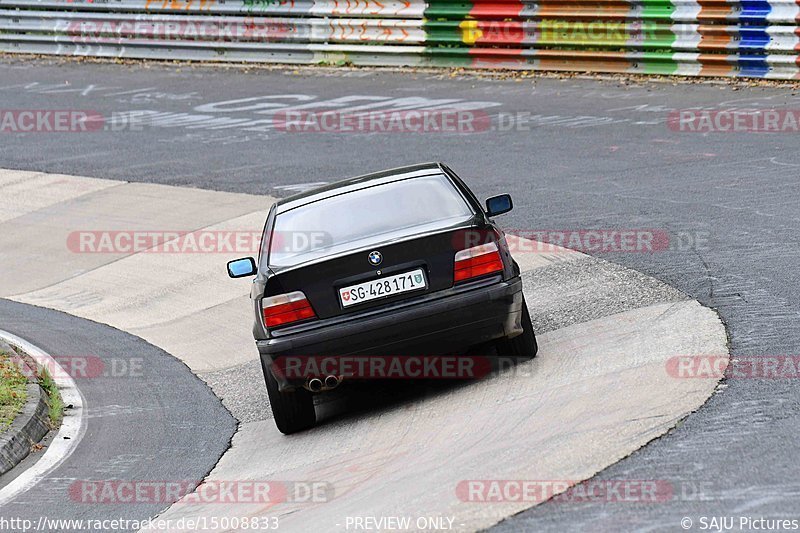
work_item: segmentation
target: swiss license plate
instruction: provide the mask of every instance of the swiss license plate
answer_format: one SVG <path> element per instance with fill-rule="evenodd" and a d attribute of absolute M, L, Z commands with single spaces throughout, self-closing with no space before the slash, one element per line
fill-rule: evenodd
<path fill-rule="evenodd" d="M 339 295 L 342 306 L 344 307 L 414 290 L 427 288 L 426 281 L 423 269 L 417 269 L 412 271 L 401 274 L 389 276 L 339 289 Z"/>

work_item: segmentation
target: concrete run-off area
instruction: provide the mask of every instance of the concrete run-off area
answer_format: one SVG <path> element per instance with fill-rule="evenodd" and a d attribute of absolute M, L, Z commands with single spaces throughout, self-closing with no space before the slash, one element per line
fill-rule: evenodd
<path fill-rule="evenodd" d="M 542 254 L 513 234 L 508 241 L 522 269 L 527 301 L 540 338 L 540 354 L 534 359 L 473 383 L 434 384 L 413 395 L 353 412 L 335 402 L 319 407 L 328 413 L 318 427 L 290 437 L 281 435 L 267 415 L 269 407 L 258 391 L 262 377 L 252 369 L 257 356 L 250 334 L 249 282 L 225 277 L 224 264 L 233 252 L 227 249 L 160 251 L 120 247 L 129 240 L 112 240 L 118 247 L 103 251 L 87 239 L 68 246 L 75 233 L 187 231 L 259 233 L 273 197 L 10 171 L 1 171 L 0 197 L 17 211 L 1 224 L 3 259 L 10 267 L 3 290 L 6 299 L 53 309 L 109 325 L 142 338 L 184 362 L 192 372 L 207 380 L 241 422 L 228 450 L 204 482 L 214 484 L 280 483 L 284 486 L 325 486 L 323 499 L 256 500 L 252 490 L 229 506 L 188 496 L 160 516 L 166 521 L 210 516 L 259 517 L 277 520 L 283 530 L 304 531 L 311 522 L 326 530 L 346 529 L 348 517 L 364 515 L 452 519 L 452 528 L 466 531 L 488 527 L 507 517 L 542 502 L 546 498 L 488 499 L 462 488 L 471 481 L 539 480 L 550 484 L 548 498 L 590 477 L 670 430 L 714 394 L 720 375 L 683 380 L 669 372 L 669 361 L 677 356 L 727 357 L 727 337 L 717 314 L 680 292 L 643 274 L 552 245 Z M 48 198 L 38 198 L 36 191 L 42 182 L 50 184 Z M 43 253 L 50 259 L 40 273 L 34 268 Z M 204 419 L 185 421 L 202 426 Z"/>

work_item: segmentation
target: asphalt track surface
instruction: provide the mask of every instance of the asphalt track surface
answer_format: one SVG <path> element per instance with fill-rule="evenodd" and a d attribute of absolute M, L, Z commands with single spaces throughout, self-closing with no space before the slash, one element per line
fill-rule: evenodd
<path fill-rule="evenodd" d="M 81 500 L 82 482 L 96 479 L 151 480 L 157 475 L 166 480 L 183 480 L 199 482 L 211 469 L 228 446 L 226 442 L 236 427 L 236 422 L 221 406 L 219 399 L 176 358 L 136 337 L 107 326 L 59 312 L 0 299 L 0 311 L 8 331 L 24 338 L 36 338 L 37 346 L 65 361 L 70 357 L 93 359 L 87 370 L 76 382 L 87 403 L 92 406 L 82 437 L 69 459 L 58 466 L 34 487 L 3 505 L 3 516 L 36 522 L 47 508 L 51 518 L 99 520 L 112 516 L 125 520 L 140 520 L 163 511 L 167 504 L 163 502 L 140 502 L 94 505 Z M 87 471 L 75 465 L 95 464 L 94 477 L 87 477 Z M 3 478 L 3 486 L 19 472 L 15 469 Z M 37 452 L 25 460 L 29 463 L 35 459 Z M 200 449 L 209 453 L 186 453 Z M 192 421 L 205 420 L 203 426 Z M 57 525 L 45 530 L 57 530 Z"/>
<path fill-rule="evenodd" d="M 321 135 L 174 127 L 147 127 L 142 131 L 72 135 L 34 134 L 5 136 L 0 147 L 0 167 L 152 182 L 281 196 L 297 186 L 421 160 L 444 160 L 462 174 L 480 197 L 506 190 L 514 195 L 516 207 L 503 222 L 511 229 L 663 228 L 671 234 L 706 239 L 702 245 L 655 253 L 596 254 L 659 278 L 719 311 L 728 328 L 733 356 L 797 354 L 798 169 L 797 134 L 693 133 L 671 131 L 665 121 L 670 110 L 698 106 L 721 110 L 735 107 L 796 109 L 798 101 L 792 89 L 651 83 L 634 85 L 586 80 L 499 81 L 420 74 L 371 73 L 243 72 L 234 69 L 155 67 L 144 69 L 124 66 L 8 60 L 2 67 L 0 98 L 5 109 L 89 109 L 107 113 L 135 110 L 205 114 L 210 103 L 263 96 L 308 95 L 320 100 L 357 95 L 399 98 L 412 97 L 494 103 L 489 112 L 530 112 L 533 118 L 527 131 L 495 131 L 462 135 L 424 134 Z M 503 522 L 499 527 L 561 530 L 566 527 L 634 528 L 644 530 L 675 530 L 682 516 L 744 515 L 791 519 L 800 490 L 796 452 L 799 398 L 797 380 L 730 379 L 727 387 L 675 430 L 600 474 L 609 479 L 668 479 L 687 490 L 677 499 L 651 506 L 546 503 Z M 251 111 L 226 111 L 229 116 L 254 118 Z"/>

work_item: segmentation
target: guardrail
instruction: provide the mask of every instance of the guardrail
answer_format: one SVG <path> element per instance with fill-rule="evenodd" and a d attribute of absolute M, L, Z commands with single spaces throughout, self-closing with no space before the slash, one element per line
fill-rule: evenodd
<path fill-rule="evenodd" d="M 26 53 L 130 58 L 285 63 L 497 68 L 655 74 L 732 76 L 800 80 L 800 0 L 544 0 L 540 2 L 417 0 L 0 0 L 0 51 Z"/>

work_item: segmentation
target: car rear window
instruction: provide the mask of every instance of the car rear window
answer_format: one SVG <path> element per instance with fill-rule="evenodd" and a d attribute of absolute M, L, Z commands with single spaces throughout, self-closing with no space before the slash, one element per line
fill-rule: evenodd
<path fill-rule="evenodd" d="M 353 246 L 365 246 L 456 224 L 475 215 L 472 209 L 444 175 L 406 179 L 365 188 L 304 205 L 277 215 L 269 249 L 268 265 L 275 267 L 291 266 L 344 251 Z"/>

